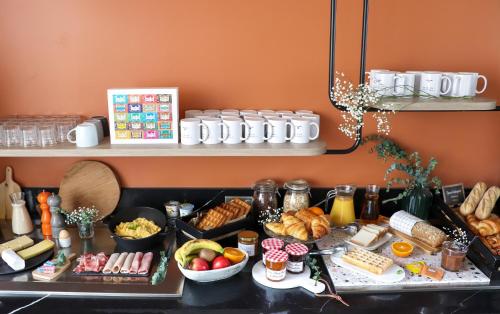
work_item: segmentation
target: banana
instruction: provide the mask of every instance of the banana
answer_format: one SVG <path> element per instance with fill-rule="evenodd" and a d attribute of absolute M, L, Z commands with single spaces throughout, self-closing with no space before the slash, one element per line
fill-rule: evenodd
<path fill-rule="evenodd" d="M 209 240 L 205 239 L 194 239 L 196 240 L 191 240 L 185 243 L 176 251 L 174 256 L 175 260 L 181 264 L 181 265 L 185 266 L 187 259 L 188 255 L 192 255 L 197 254 L 200 250 L 204 248 L 209 249 L 222 254 L 224 250 L 221 245 L 214 241 Z"/>

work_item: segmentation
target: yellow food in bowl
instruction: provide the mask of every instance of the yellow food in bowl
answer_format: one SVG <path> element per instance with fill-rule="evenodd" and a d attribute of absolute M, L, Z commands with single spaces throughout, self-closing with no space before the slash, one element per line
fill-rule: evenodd
<path fill-rule="evenodd" d="M 161 228 L 159 227 L 152 221 L 140 217 L 130 222 L 122 222 L 118 225 L 117 225 L 115 229 L 115 233 L 119 236 L 127 238 L 139 239 L 148 237 L 157 233 L 161 231 Z"/>

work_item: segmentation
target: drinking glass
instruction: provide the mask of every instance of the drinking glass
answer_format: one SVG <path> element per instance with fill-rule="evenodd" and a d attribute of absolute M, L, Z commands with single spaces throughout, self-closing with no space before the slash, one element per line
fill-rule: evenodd
<path fill-rule="evenodd" d="M 68 142 L 67 137 L 68 132 L 76 126 L 73 122 L 72 120 L 63 119 L 63 120 L 56 123 L 56 137 L 58 142 Z"/>
<path fill-rule="evenodd" d="M 32 124 L 24 123 L 21 125 L 22 145 L 22 146 L 27 147 L 39 146 L 39 141 L 38 132 L 36 124 Z"/>
<path fill-rule="evenodd" d="M 445 241 L 442 246 L 442 257 L 441 266 L 445 269 L 449 271 L 457 272 L 462 268 L 464 261 L 466 255 L 468 250 L 468 246 L 464 244 L 457 241 Z"/>
<path fill-rule="evenodd" d="M 4 130 L 5 136 L 5 146 L 10 147 L 20 146 L 21 144 L 21 135 L 19 125 L 14 123 L 7 123 Z"/>
<path fill-rule="evenodd" d="M 0 122 L 0 146 L 6 146 L 6 141 L 5 126 L 3 122 Z"/>
<path fill-rule="evenodd" d="M 54 126 L 51 124 L 41 124 L 39 127 L 40 143 L 42 147 L 51 146 L 56 144 L 56 135 Z"/>

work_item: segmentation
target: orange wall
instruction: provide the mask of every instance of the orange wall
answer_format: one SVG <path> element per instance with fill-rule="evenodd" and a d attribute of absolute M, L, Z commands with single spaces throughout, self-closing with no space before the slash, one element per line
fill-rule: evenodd
<path fill-rule="evenodd" d="M 0 5 L 0 114 L 78 113 L 84 115 L 107 114 L 106 89 L 114 87 L 180 86 L 181 111 L 192 108 L 237 108 L 310 109 L 322 114 L 322 136 L 332 148 L 349 146 L 349 141 L 336 130 L 340 114 L 330 106 L 327 95 L 329 11 L 329 0 L 263 0 L 245 1 L 223 0 L 59 0 L 47 1 L 25 0 L 1 0 Z M 453 71 L 479 71 L 489 78 L 487 96 L 499 99 L 500 92 L 500 0 L 439 0 L 376 0 L 371 4 L 368 53 L 368 68 L 413 69 L 431 69 Z M 249 186 L 258 179 L 268 177 L 281 181 L 297 177 L 304 177 L 316 186 L 329 186 L 344 182 L 363 184 L 374 182 L 382 184 L 385 165 L 362 148 L 349 155 L 300 158 L 102 158 L 116 170 L 124 186 Z M 500 184 L 500 113 L 401 113 L 392 118 L 392 136 L 409 148 L 437 157 L 440 162 L 437 173 L 446 183 L 463 182 L 468 186 L 481 179 L 491 184 Z M 338 31 L 337 68 L 356 80 L 359 60 L 361 1 L 338 0 Z M 57 186 L 64 172 L 75 159 L 66 158 L 48 159 L 18 159 L 0 158 L 0 166 L 13 165 L 17 181 L 26 186 Z M 374 124 L 369 122 L 365 129 L 374 132 Z"/>

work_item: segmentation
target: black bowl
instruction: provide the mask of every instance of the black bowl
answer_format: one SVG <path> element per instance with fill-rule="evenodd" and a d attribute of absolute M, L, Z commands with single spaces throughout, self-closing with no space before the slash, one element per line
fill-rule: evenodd
<path fill-rule="evenodd" d="M 145 251 L 154 247 L 160 243 L 166 236 L 165 228 L 167 221 L 166 216 L 160 210 L 149 207 L 134 207 L 119 212 L 110 219 L 108 226 L 114 239 L 119 247 L 129 252 Z M 115 228 L 122 222 L 129 222 L 141 217 L 152 221 L 161 228 L 161 231 L 148 237 L 140 239 L 130 239 L 121 237 L 115 234 Z"/>

